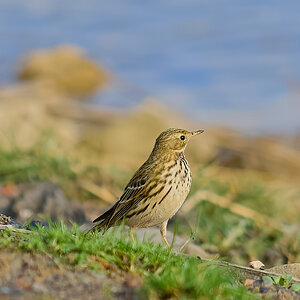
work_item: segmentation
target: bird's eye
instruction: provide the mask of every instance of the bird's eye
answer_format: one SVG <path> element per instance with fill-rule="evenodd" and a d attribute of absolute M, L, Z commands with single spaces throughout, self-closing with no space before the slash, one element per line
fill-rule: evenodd
<path fill-rule="evenodd" d="M 180 137 L 181 140 L 185 140 L 185 136 L 183 135 L 181 136 Z"/>

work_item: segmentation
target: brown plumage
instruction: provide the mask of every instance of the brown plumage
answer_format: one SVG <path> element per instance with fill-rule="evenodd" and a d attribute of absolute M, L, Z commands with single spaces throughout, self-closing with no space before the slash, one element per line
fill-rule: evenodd
<path fill-rule="evenodd" d="M 124 220 L 126 225 L 132 228 L 140 228 L 156 226 L 160 226 L 161 233 L 165 243 L 169 246 L 166 236 L 166 229 L 168 220 L 176 213 L 183 203 L 189 192 L 191 184 L 191 172 L 187 161 L 184 155 L 184 151 L 190 138 L 203 132 L 203 130 L 199 130 L 192 132 L 182 129 L 175 129 L 171 128 L 161 133 L 157 139 L 153 149 L 149 157 L 146 161 L 135 173 L 125 188 L 124 192 L 118 201 L 110 209 L 93 221 L 96 224 L 93 230 L 106 229 L 112 226 L 118 225 Z"/>

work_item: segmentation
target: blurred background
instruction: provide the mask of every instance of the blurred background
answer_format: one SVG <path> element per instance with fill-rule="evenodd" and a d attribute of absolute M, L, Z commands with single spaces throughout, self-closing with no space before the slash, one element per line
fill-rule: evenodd
<path fill-rule="evenodd" d="M 96 94 L 93 99 L 96 104 L 106 106 L 128 108 L 140 103 L 147 96 L 158 97 L 163 104 L 169 105 L 198 121 L 204 121 L 235 126 L 257 133 L 266 132 L 296 132 L 300 127 L 299 79 L 300 75 L 300 22 L 298 14 L 300 4 L 297 0 L 291 1 L 231 1 L 218 0 L 208 1 L 152 1 L 148 3 L 137 1 L 115 1 L 111 2 L 91 0 L 86 3 L 79 1 L 34 1 L 2 0 L 0 4 L 0 23 L 1 61 L 0 80 L 6 82 L 13 82 L 16 69 L 16 62 L 26 53 L 38 48 L 49 48 L 63 43 L 78 45 L 91 57 L 111 71 L 117 74 L 112 87 L 104 94 Z"/>
<path fill-rule="evenodd" d="M 238 264 L 259 258 L 269 266 L 300 260 L 300 88 L 300 25 L 298 1 L 237 1 L 229 0 L 195 1 L 160 0 L 148 2 L 133 1 L 113 1 L 1 0 L 0 5 L 0 175 L 1 186 L 0 211 L 23 223 L 31 217 L 51 217 L 56 220 L 62 217 L 80 222 L 90 220 L 116 200 L 135 169 L 148 157 L 158 133 L 169 127 L 183 127 L 191 130 L 205 128 L 205 134 L 189 145 L 187 154 L 194 176 L 193 185 L 189 200 L 170 226 L 173 230 L 178 224 L 178 234 L 192 240 L 210 254 L 224 256 Z M 69 204 L 70 198 L 74 201 L 71 209 Z"/>

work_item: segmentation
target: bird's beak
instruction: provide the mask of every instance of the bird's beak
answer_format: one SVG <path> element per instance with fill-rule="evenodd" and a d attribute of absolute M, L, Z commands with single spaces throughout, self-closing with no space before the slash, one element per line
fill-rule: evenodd
<path fill-rule="evenodd" d="M 192 132 L 192 136 L 195 136 L 204 132 L 204 130 L 200 129 L 202 130 L 197 130 Z"/>

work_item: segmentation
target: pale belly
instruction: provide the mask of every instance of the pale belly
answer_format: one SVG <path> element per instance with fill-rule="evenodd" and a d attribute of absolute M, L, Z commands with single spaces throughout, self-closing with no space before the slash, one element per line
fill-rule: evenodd
<path fill-rule="evenodd" d="M 145 211 L 141 214 L 137 216 L 133 216 L 129 219 L 125 220 L 125 224 L 131 227 L 141 228 L 150 227 L 156 226 L 161 224 L 165 221 L 173 217 L 177 212 L 180 208 L 184 202 L 190 190 L 191 184 L 191 175 L 189 171 L 188 173 L 184 178 L 182 173 L 174 179 L 172 185 L 166 185 L 160 194 L 155 197 L 144 204 L 149 205 Z"/>

